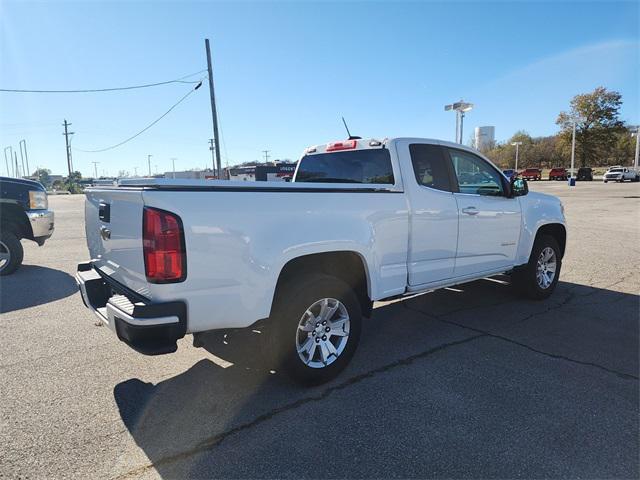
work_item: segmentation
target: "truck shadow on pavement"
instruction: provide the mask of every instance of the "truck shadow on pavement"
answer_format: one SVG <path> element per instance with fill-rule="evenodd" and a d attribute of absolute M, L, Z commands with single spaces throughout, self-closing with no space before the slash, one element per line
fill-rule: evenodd
<path fill-rule="evenodd" d="M 260 362 L 259 342 L 248 334 L 235 344 L 233 334 L 226 343 L 205 346 L 213 356 L 199 361 L 185 372 L 154 385 L 134 378 L 114 386 L 114 397 L 124 424 L 151 464 L 116 464 L 114 475 L 142 475 L 153 469 L 163 478 L 276 478 L 457 477 L 638 477 L 638 295 L 562 282 L 553 297 L 541 303 L 515 298 L 503 278 L 480 281 L 399 302 L 378 305 L 371 320 L 366 320 L 360 346 L 350 366 L 335 381 L 313 388 L 298 387 Z"/>
<path fill-rule="evenodd" d="M 46 267 L 31 265 L 23 265 L 14 273 L 7 276 L 0 277 L 0 314 L 44 304 L 70 296 L 78 291 L 74 278 L 66 272 Z"/>

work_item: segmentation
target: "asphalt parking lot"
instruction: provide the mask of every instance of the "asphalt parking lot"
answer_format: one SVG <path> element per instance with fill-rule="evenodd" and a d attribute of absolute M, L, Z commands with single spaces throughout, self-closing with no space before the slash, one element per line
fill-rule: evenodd
<path fill-rule="evenodd" d="M 505 278 L 485 280 L 399 302 L 376 305 L 374 316 L 365 323 L 361 344 L 352 364 L 336 381 L 311 389 L 300 388 L 250 360 L 256 353 L 242 345 L 215 345 L 208 350 L 191 347 L 191 336 L 181 341 L 178 353 L 146 358 L 123 345 L 84 308 L 73 279 L 76 264 L 88 258 L 84 239 L 83 196 L 50 197 L 50 205 L 56 214 L 56 233 L 43 248 L 25 241 L 25 265 L 14 275 L 0 279 L 0 372 L 0 477 L 147 478 L 261 477 L 296 478 L 428 477 L 449 478 L 639 478 L 638 364 L 640 299 L 640 184 L 580 183 L 572 190 L 563 182 L 533 182 L 530 189 L 559 195 L 565 205 L 569 228 L 568 246 L 557 291 L 550 300 L 536 303 L 514 297 Z"/>

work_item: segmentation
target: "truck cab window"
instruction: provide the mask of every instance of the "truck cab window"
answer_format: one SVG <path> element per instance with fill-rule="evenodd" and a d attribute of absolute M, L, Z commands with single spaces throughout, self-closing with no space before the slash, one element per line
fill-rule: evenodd
<path fill-rule="evenodd" d="M 487 162 L 478 156 L 462 150 L 452 149 L 448 149 L 458 183 L 460 193 L 485 195 L 494 196 L 500 196 L 504 195 L 503 177 Z"/>
<path fill-rule="evenodd" d="M 445 191 L 452 191 L 450 179 L 444 155 L 441 146 L 430 144 L 411 144 L 409 147 L 411 159 L 417 183 L 422 186 Z"/>
<path fill-rule="evenodd" d="M 389 150 L 385 148 L 367 149 L 306 155 L 301 159 L 295 178 L 295 182 L 347 183 L 378 184 L 394 184 L 394 178 Z"/>

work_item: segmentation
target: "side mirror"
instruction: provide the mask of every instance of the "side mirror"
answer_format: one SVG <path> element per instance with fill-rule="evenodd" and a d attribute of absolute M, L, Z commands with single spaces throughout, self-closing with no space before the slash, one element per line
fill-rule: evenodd
<path fill-rule="evenodd" d="M 527 195 L 529 191 L 527 181 L 524 179 L 515 178 L 515 176 L 511 181 L 511 198 Z"/>

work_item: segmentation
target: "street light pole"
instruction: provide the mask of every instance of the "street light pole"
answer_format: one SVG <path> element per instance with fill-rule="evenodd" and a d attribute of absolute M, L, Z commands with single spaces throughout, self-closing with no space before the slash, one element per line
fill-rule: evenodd
<path fill-rule="evenodd" d="M 635 131 L 636 139 L 635 153 L 634 162 L 634 169 L 638 170 L 639 164 L 640 142 L 640 125 L 636 127 L 636 133 Z"/>
<path fill-rule="evenodd" d="M 575 118 L 573 119 L 572 138 L 571 160 L 570 179 L 574 178 L 573 177 L 574 171 L 575 155 L 576 133 L 576 124 L 577 122 Z"/>
<path fill-rule="evenodd" d="M 516 175 L 517 175 L 518 167 L 519 150 L 519 146 L 522 145 L 522 142 L 512 142 L 511 145 L 516 146 L 515 166 Z"/>
<path fill-rule="evenodd" d="M 151 168 L 150 158 L 151 160 L 152 155 L 149 154 L 148 157 L 148 167 L 149 177 L 153 176 L 152 175 Z"/>
<path fill-rule="evenodd" d="M 465 113 L 473 109 L 474 105 L 470 103 L 460 100 L 460 101 L 449 105 L 445 105 L 445 111 L 450 111 L 452 110 L 456 112 L 456 143 L 463 144 L 463 124 Z"/>

